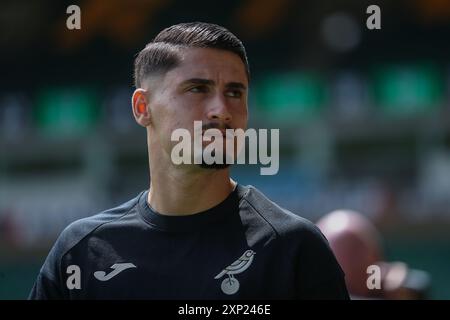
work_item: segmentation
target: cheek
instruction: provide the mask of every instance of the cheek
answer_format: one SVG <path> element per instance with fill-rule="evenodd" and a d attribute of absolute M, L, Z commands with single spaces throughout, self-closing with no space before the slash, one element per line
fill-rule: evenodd
<path fill-rule="evenodd" d="M 175 98 L 169 97 L 159 103 L 155 109 L 154 115 L 155 121 L 163 131 L 169 131 L 173 130 L 177 128 L 183 127 L 182 122 L 182 106 L 179 105 L 179 101 Z"/>
<path fill-rule="evenodd" d="M 200 95 L 185 95 L 180 97 L 174 98 L 170 100 L 170 107 L 169 105 L 171 116 L 178 118 L 180 123 L 185 123 L 191 119 L 198 119 L 198 114 L 201 110 L 202 106 L 205 102 Z"/>
<path fill-rule="evenodd" d="M 178 119 L 174 119 L 175 121 L 174 120 L 171 126 L 171 132 L 168 133 L 170 134 L 174 131 L 181 128 L 185 128 L 189 130 L 190 128 L 185 126 L 187 125 L 183 123 Z"/>
<path fill-rule="evenodd" d="M 241 107 L 236 109 L 234 114 L 233 117 L 236 126 L 242 128 L 246 128 L 247 124 L 248 116 L 248 111 L 246 107 L 242 107 L 241 105 Z"/>

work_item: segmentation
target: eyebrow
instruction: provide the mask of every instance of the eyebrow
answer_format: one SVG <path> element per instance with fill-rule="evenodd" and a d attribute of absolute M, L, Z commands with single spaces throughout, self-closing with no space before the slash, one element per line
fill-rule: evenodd
<path fill-rule="evenodd" d="M 208 79 L 196 78 L 192 78 L 184 81 L 180 84 L 181 86 L 191 84 L 211 85 L 211 86 L 215 85 L 215 81 Z M 226 87 L 230 89 L 237 89 L 246 90 L 247 88 L 245 85 L 239 82 L 230 82 L 226 84 Z"/>
<path fill-rule="evenodd" d="M 240 89 L 245 90 L 248 88 L 245 85 L 239 82 L 229 82 L 231 83 L 227 83 L 226 86 L 227 88 L 236 89 Z"/>

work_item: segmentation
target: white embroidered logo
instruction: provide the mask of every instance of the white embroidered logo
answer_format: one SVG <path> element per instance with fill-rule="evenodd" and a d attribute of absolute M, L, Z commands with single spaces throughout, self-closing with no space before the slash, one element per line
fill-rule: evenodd
<path fill-rule="evenodd" d="M 222 281 L 221 288 L 224 293 L 228 295 L 235 294 L 239 289 L 239 282 L 234 276 L 235 274 L 239 274 L 243 272 L 249 268 L 253 261 L 255 253 L 253 250 L 247 250 L 242 256 L 224 269 L 218 274 L 213 279 L 219 279 L 225 275 L 228 275 L 228 278 L 226 278 Z"/>
<path fill-rule="evenodd" d="M 115 270 L 111 271 L 108 275 L 105 271 L 98 271 L 94 272 L 94 276 L 97 280 L 102 281 L 107 281 L 114 277 L 118 274 L 127 269 L 132 268 L 136 268 L 136 266 L 132 263 L 117 263 L 110 267 Z"/>

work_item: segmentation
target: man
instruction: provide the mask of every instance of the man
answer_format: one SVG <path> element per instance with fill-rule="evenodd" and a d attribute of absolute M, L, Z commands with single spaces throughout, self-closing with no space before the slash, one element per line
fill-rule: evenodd
<path fill-rule="evenodd" d="M 205 23 L 183 23 L 165 29 L 139 53 L 135 61 L 135 91 L 132 98 L 132 110 L 137 123 L 146 128 L 151 180 L 149 189 L 121 206 L 73 223 L 63 231 L 49 255 L 30 294 L 31 299 L 312 299 L 348 299 L 343 273 L 322 234 L 312 223 L 276 205 L 253 187 L 240 185 L 230 179 L 228 164 L 175 164 L 171 156 L 175 143 L 170 137 L 175 130 L 183 128 L 193 132 L 194 121 L 202 121 L 204 129 L 245 129 L 247 124 L 247 104 L 249 69 L 245 50 L 240 40 L 223 27 Z"/>

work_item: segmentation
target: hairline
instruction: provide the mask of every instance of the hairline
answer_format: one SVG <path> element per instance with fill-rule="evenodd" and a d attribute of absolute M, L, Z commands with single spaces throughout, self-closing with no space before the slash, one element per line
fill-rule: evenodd
<path fill-rule="evenodd" d="M 144 84 L 154 80 L 154 79 L 159 77 L 163 82 L 168 72 L 169 72 L 180 66 L 182 62 L 183 56 L 183 51 L 193 49 L 210 49 L 228 52 L 238 57 L 241 62 L 242 62 L 247 81 L 247 84 L 249 84 L 250 80 L 249 74 L 247 69 L 246 64 L 241 57 L 237 53 L 227 49 L 207 46 L 200 46 L 180 44 L 176 44 L 168 42 L 159 41 L 157 42 L 152 42 L 147 45 L 144 50 L 154 44 L 164 44 L 168 45 L 179 52 L 180 56 L 176 64 L 164 70 L 159 70 L 151 72 L 144 76 L 140 80 L 141 85 L 140 87 L 145 89 Z"/>

